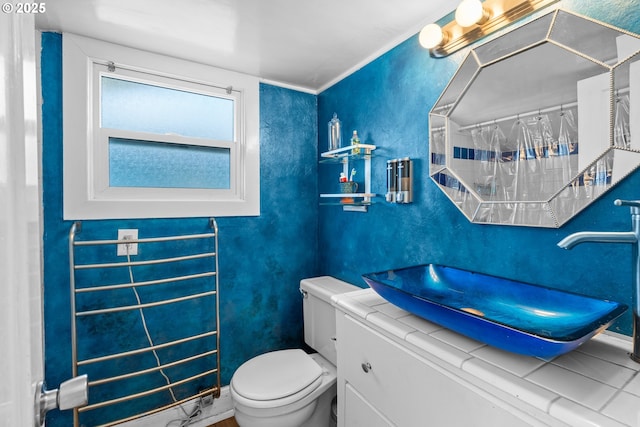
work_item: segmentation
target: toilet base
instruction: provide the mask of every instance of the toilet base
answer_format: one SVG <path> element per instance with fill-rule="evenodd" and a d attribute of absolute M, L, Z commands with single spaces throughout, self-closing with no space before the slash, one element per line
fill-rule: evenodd
<path fill-rule="evenodd" d="M 336 425 L 332 423 L 331 413 L 332 413 L 331 403 L 336 395 L 338 386 L 334 385 L 321 395 L 317 402 L 317 405 L 314 412 L 310 418 L 299 427 L 331 427 Z"/>
<path fill-rule="evenodd" d="M 337 393 L 337 387 L 334 385 L 328 389 L 318 398 L 305 407 L 293 413 L 271 417 L 257 417 L 244 413 L 241 408 L 236 408 L 235 415 L 236 421 L 240 427 L 331 427 L 336 425 L 332 423 L 331 410 L 331 403 Z"/>
<path fill-rule="evenodd" d="M 264 416 L 256 417 L 250 414 L 243 412 L 241 408 L 236 408 L 235 417 L 236 421 L 240 427 L 300 427 L 307 424 L 301 424 L 306 420 L 311 417 L 317 405 L 317 401 L 314 400 L 303 408 L 288 414 L 282 414 L 272 417 Z"/>

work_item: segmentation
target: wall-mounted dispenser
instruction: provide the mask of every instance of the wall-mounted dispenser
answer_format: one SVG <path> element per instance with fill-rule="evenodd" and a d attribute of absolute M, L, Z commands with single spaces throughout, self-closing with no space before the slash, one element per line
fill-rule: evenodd
<path fill-rule="evenodd" d="M 387 191 L 385 197 L 387 202 L 394 203 L 411 203 L 413 200 L 413 161 L 406 157 L 404 158 L 388 160 L 387 163 Z"/>
<path fill-rule="evenodd" d="M 392 203 L 396 203 L 397 187 L 397 159 L 387 160 L 387 191 L 385 197 L 386 201 Z"/>

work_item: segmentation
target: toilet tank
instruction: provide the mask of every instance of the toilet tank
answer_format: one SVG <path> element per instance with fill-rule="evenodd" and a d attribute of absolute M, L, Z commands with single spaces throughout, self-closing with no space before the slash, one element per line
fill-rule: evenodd
<path fill-rule="evenodd" d="M 336 349 L 335 345 L 336 325 L 335 310 L 331 303 L 331 296 L 362 289 L 356 286 L 329 276 L 323 276 L 307 279 L 303 279 L 300 283 L 300 288 L 303 295 L 304 336 L 306 344 L 315 350 L 336 366 Z"/>

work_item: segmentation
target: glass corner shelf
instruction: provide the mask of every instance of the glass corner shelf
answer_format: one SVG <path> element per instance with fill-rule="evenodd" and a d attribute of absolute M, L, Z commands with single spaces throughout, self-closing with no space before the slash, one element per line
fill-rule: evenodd
<path fill-rule="evenodd" d="M 344 199 L 346 198 L 357 199 L 361 198 L 367 200 L 378 196 L 374 193 L 332 193 L 330 194 L 320 194 L 320 198 L 337 198 Z"/>
<path fill-rule="evenodd" d="M 373 198 L 377 197 L 377 194 L 373 193 L 336 193 L 332 194 L 320 194 L 321 199 L 320 206 L 342 206 L 345 211 L 367 212 L 367 207 L 374 203 Z"/>
<path fill-rule="evenodd" d="M 356 145 L 352 145 L 321 153 L 320 163 L 338 163 L 346 161 L 348 159 L 353 160 L 368 159 L 373 155 L 372 152 L 376 149 L 376 145 L 366 144 L 360 144 Z M 358 153 L 352 152 L 359 149 Z"/>
<path fill-rule="evenodd" d="M 378 195 L 371 192 L 371 162 L 372 152 L 376 149 L 376 145 L 366 144 L 357 144 L 321 153 L 320 163 L 341 163 L 344 176 L 349 176 L 350 172 L 349 165 L 350 161 L 361 160 L 364 162 L 364 192 L 358 193 L 338 193 L 320 194 L 321 200 L 320 205 L 341 205 L 344 211 L 361 212 L 367 212 L 368 206 L 372 204 L 372 199 Z M 356 153 L 352 152 L 355 150 L 359 151 Z"/>
<path fill-rule="evenodd" d="M 322 202 L 318 204 L 321 206 L 369 206 L 373 204 L 372 200 L 368 202 L 356 201 L 350 201 L 346 202 L 336 201 L 332 201 L 330 202 Z"/>

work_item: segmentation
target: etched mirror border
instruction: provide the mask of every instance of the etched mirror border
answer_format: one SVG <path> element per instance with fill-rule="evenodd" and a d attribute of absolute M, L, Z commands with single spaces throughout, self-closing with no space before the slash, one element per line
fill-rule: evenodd
<path fill-rule="evenodd" d="M 471 222 L 477 223 L 545 227 L 560 227 L 640 166 L 640 137 L 632 144 L 629 123 L 640 123 L 640 104 L 637 100 L 635 110 L 630 109 L 628 104 L 630 81 L 634 82 L 634 93 L 640 89 L 640 62 L 640 39 L 638 35 L 562 9 L 556 9 L 470 51 L 441 95 L 429 114 L 430 140 L 430 177 Z M 571 77 L 576 84 L 591 77 L 598 80 L 605 99 L 597 105 L 609 110 L 599 120 L 605 120 L 603 135 L 589 135 L 590 144 L 572 141 L 565 150 L 558 150 L 558 137 L 553 149 L 547 147 L 540 149 L 541 164 L 547 167 L 558 160 L 562 151 L 573 165 L 557 172 L 564 178 L 533 197 L 523 194 L 497 196 L 497 173 L 490 182 L 478 182 L 473 173 L 473 167 L 504 167 L 506 161 L 522 164 L 531 163 L 524 147 L 518 145 L 515 150 L 492 149 L 489 144 L 486 149 L 477 149 L 470 143 L 471 133 L 500 120 L 506 120 L 504 114 L 490 119 L 482 116 L 482 108 L 465 99 L 465 95 L 473 95 L 479 84 L 486 83 L 486 70 L 497 69 L 518 56 L 532 55 L 537 49 L 571 54 L 582 67 L 578 77 L 568 73 L 557 78 Z M 533 116 L 535 112 L 539 121 L 542 112 L 551 111 L 563 120 L 575 113 L 578 118 L 579 102 L 561 102 L 556 108 L 540 105 L 538 100 L 537 108 L 511 112 L 510 119 L 514 124 L 522 122 L 521 116 Z M 626 111 L 632 113 L 625 130 L 614 133 L 614 127 L 618 126 L 616 112 L 626 93 Z M 615 41 L 621 36 L 630 37 L 633 41 L 631 51 L 618 59 Z M 458 115 L 468 117 L 474 113 L 475 123 L 460 124 L 452 119 Z M 455 141 L 464 131 L 467 144 L 459 144 Z M 552 100 L 555 94 L 547 94 L 545 101 Z"/>

